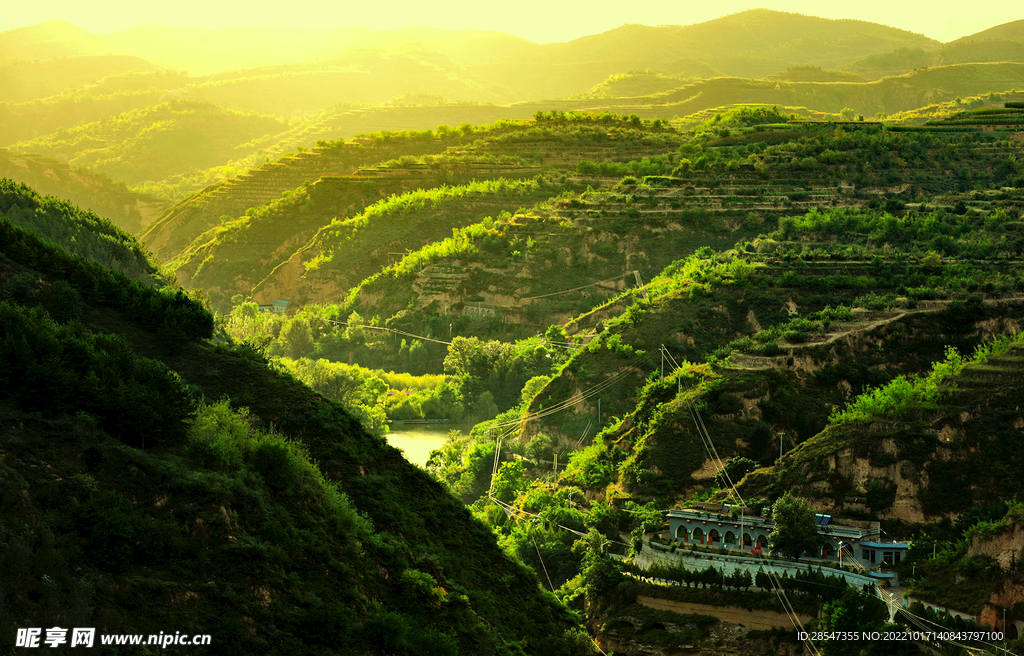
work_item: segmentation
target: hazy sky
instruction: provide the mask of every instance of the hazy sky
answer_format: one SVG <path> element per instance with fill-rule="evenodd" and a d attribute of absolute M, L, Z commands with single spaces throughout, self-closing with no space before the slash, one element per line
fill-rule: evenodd
<path fill-rule="evenodd" d="M 860 0 L 848 2 L 828 2 L 805 0 L 722 0 L 715 2 L 687 0 L 645 0 L 637 3 L 624 0 L 517 0 L 506 3 L 481 2 L 477 0 L 442 0 L 438 1 L 380 0 L 349 2 L 334 0 L 302 0 L 295 2 L 256 0 L 178 0 L 171 2 L 141 2 L 137 0 L 39 0 L 28 2 L 8 1 L 0 17 L 0 29 L 4 30 L 54 19 L 62 19 L 97 33 L 115 32 L 146 23 L 205 28 L 273 25 L 325 29 L 356 25 L 377 29 L 396 29 L 413 25 L 425 25 L 453 29 L 465 28 L 506 31 L 537 42 L 564 41 L 618 27 L 625 23 L 686 25 L 757 7 L 835 18 L 850 18 L 886 24 L 947 41 L 1002 23 L 1024 18 L 1020 0 L 972 0 L 968 3 L 950 0 Z"/>

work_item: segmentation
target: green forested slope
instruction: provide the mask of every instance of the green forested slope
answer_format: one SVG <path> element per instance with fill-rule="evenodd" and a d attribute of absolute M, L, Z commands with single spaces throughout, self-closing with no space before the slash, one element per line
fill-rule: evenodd
<path fill-rule="evenodd" d="M 122 273 L 132 279 L 152 284 L 158 269 L 149 254 L 135 238 L 110 222 L 90 211 L 85 211 L 70 203 L 50 196 L 43 197 L 28 187 L 5 178 L 0 180 L 0 216 L 11 223 L 57 245 L 70 252 Z"/>
<path fill-rule="evenodd" d="M 211 634 L 217 653 L 364 653 L 383 650 L 417 654 L 592 653 L 588 638 L 578 635 L 574 617 L 538 589 L 537 579 L 498 550 L 493 536 L 437 484 L 377 437 L 365 433 L 342 409 L 268 366 L 250 350 L 211 345 L 213 318 L 183 294 L 146 289 L 58 249 L 0 220 L 0 336 L 0 469 L 0 541 L 5 569 L 0 624 L 8 634 L 23 624 L 96 626 L 100 633 L 155 633 L 169 629 Z M 78 313 L 55 315 L 47 299 L 58 284 L 78 299 Z"/>

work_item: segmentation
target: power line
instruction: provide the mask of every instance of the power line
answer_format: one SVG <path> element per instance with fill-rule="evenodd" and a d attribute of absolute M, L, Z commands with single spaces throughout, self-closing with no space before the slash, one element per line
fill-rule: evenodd
<path fill-rule="evenodd" d="M 618 280 L 630 274 L 632 272 L 625 272 L 622 274 L 612 278 L 591 283 L 579 287 L 541 295 L 530 297 L 524 297 L 519 300 L 523 301 L 549 297 L 572 292 L 613 281 Z"/>

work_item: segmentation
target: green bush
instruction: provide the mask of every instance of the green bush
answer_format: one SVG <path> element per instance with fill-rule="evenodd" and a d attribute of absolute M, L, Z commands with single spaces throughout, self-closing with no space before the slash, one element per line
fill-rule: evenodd
<path fill-rule="evenodd" d="M 22 308 L 0 300 L 0 398 L 14 398 L 28 408 L 57 412 L 85 411 L 98 417 L 104 430 L 129 445 L 147 447 L 172 444 L 184 440 L 187 422 L 194 409 L 193 399 L 177 375 L 155 360 L 137 357 L 124 339 L 113 335 L 93 335 L 77 324 L 57 325 L 41 308 Z"/>

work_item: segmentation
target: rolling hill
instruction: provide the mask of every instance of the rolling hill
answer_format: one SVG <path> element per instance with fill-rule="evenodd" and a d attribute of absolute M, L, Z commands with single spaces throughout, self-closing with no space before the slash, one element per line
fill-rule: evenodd
<path fill-rule="evenodd" d="M 155 181 L 193 169 L 205 169 L 238 157 L 246 157 L 258 148 L 262 141 L 271 142 L 273 135 L 284 131 L 288 126 L 278 118 L 226 110 L 209 103 L 175 101 L 130 112 L 11 146 L 13 151 L 57 158 L 73 166 L 92 169 L 133 185 L 146 181 Z"/>
<path fill-rule="evenodd" d="M 125 231 L 137 232 L 154 220 L 163 212 L 166 204 L 157 198 L 128 190 L 123 183 L 116 183 L 104 175 L 74 168 L 53 159 L 30 155 L 19 155 L 0 148 L 0 176 L 22 182 L 45 194 L 61 197 L 84 209 L 90 210 L 112 221 Z"/>

